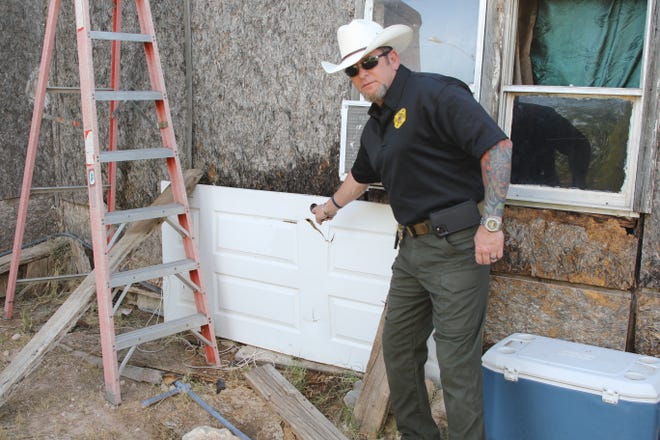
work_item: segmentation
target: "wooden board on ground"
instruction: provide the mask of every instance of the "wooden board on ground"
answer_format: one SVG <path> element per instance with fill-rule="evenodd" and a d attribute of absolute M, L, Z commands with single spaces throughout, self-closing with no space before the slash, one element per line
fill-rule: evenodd
<path fill-rule="evenodd" d="M 55 236 L 21 250 L 19 266 L 24 265 L 25 267 L 23 275 L 18 275 L 25 281 L 32 279 L 28 286 L 20 289 L 16 288 L 16 292 L 23 296 L 29 295 L 31 290 L 38 290 L 49 284 L 56 285 L 64 280 L 58 280 L 56 276 L 81 274 L 82 278 L 91 271 L 91 266 L 82 243 L 72 237 L 64 236 Z M 10 265 L 12 253 L 0 257 L 0 297 L 6 297 Z M 64 253 L 59 250 L 63 248 L 70 259 L 65 261 L 59 257 Z M 21 282 L 20 278 L 17 283 Z"/>
<path fill-rule="evenodd" d="M 269 404 L 286 422 L 299 440 L 317 440 L 321 439 L 328 440 L 348 440 L 345 436 L 312 404 L 271 365 L 266 364 L 255 368 L 244 374 L 252 387 L 263 396 Z"/>
<path fill-rule="evenodd" d="M 64 237 L 55 237 L 55 238 L 42 242 L 27 248 L 20 251 L 20 265 L 32 262 L 48 257 L 57 249 L 66 245 L 72 239 Z M 12 253 L 0 257 L 0 274 L 8 272 L 10 268 Z"/>
<path fill-rule="evenodd" d="M 93 270 L 70 295 L 67 299 L 37 333 L 12 360 L 10 364 L 0 374 L 0 407 L 6 402 L 10 395 L 22 380 L 38 366 L 43 357 L 70 329 L 74 327 L 78 320 L 87 311 L 95 292 L 95 276 Z M 126 230 L 123 236 L 117 241 L 108 254 L 110 272 L 116 271 L 127 256 L 153 232 L 165 219 L 159 218 L 132 223 Z M 202 172 L 198 170 L 187 170 L 184 174 L 185 190 L 190 193 L 202 176 Z M 167 204 L 174 202 L 170 186 L 158 196 L 151 206 Z"/>
<path fill-rule="evenodd" d="M 331 365 L 323 364 L 299 358 L 265 349 L 252 346 L 243 346 L 238 351 L 234 357 L 238 362 L 249 363 L 253 362 L 258 365 L 267 364 L 273 364 L 277 366 L 287 367 L 294 366 L 299 366 L 307 370 L 317 371 L 336 375 L 351 374 L 356 375 L 354 371 Z"/>
<path fill-rule="evenodd" d="M 360 433 L 364 434 L 371 438 L 377 434 L 383 428 L 389 412 L 390 406 L 390 390 L 387 380 L 382 349 L 382 334 L 385 317 L 385 309 L 382 314 L 376 336 L 374 340 L 361 391 L 353 412 L 353 423 L 359 427 Z"/>

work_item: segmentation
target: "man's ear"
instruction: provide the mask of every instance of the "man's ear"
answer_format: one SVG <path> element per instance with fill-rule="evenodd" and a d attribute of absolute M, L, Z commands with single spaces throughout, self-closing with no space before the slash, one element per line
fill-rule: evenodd
<path fill-rule="evenodd" d="M 398 53 L 396 50 L 392 49 L 387 56 L 394 69 L 394 70 L 398 70 L 399 66 L 400 66 L 400 58 Z"/>

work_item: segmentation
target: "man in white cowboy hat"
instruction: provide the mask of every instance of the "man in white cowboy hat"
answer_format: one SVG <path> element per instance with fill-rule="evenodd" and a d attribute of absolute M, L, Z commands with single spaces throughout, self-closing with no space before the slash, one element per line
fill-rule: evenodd
<path fill-rule="evenodd" d="M 338 64 L 323 62 L 322 67 L 329 73 L 344 71 L 361 94 L 371 102 L 370 117 L 363 131 L 358 155 L 348 176 L 331 198 L 313 209 L 317 223 L 332 219 L 341 207 L 359 197 L 372 182 L 383 182 L 398 226 L 397 235 L 399 252 L 393 264 L 382 343 L 393 408 L 399 432 L 405 440 L 440 439 L 439 430 L 431 415 L 424 379 L 424 365 L 427 359 L 426 341 L 433 329 L 448 420 L 449 438 L 453 440 L 485 439 L 480 360 L 482 353 L 482 332 L 486 311 L 490 265 L 503 257 L 504 241 L 502 218 L 511 169 L 511 142 L 473 97 L 468 87 L 460 80 L 436 74 L 412 72 L 400 63 L 399 55 L 411 42 L 412 30 L 402 24 L 384 28 L 369 20 L 355 20 L 337 30 L 341 59 Z"/>

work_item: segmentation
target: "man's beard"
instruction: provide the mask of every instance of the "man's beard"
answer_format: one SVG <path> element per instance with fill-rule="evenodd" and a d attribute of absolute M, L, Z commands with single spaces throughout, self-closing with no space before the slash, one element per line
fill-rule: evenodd
<path fill-rule="evenodd" d="M 366 94 L 364 95 L 365 99 L 366 99 L 371 102 L 375 102 L 382 101 L 384 98 L 388 90 L 388 88 L 385 84 L 380 84 L 374 92 L 370 94 Z"/>

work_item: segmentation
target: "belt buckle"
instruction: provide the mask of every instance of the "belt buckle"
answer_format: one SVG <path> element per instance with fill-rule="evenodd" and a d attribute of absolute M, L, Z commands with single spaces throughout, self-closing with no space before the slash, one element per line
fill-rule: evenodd
<path fill-rule="evenodd" d="M 428 220 L 425 221 L 420 223 L 414 226 L 417 232 L 418 230 L 417 235 L 425 235 L 430 233 L 434 230 L 428 221 Z"/>

